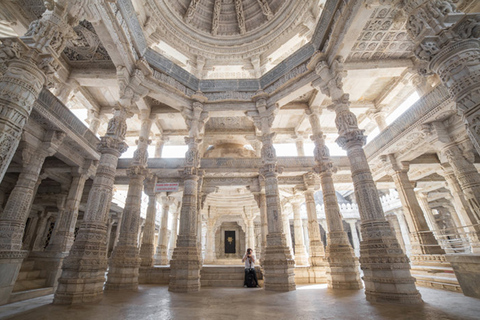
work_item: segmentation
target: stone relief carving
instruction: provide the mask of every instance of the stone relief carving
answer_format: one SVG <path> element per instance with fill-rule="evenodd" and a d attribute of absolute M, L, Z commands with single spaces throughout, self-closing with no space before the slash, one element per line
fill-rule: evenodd
<path fill-rule="evenodd" d="M 72 62 L 87 61 L 91 62 L 96 61 L 112 61 L 96 33 L 91 23 L 85 20 L 80 22 L 78 26 L 74 27 L 77 37 L 70 40 L 67 43 L 64 53 L 68 59 Z"/>

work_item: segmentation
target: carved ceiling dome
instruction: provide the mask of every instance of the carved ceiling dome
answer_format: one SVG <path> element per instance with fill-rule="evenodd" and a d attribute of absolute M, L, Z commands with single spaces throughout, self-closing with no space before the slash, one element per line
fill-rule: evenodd
<path fill-rule="evenodd" d="M 229 36 L 241 34 L 245 34 L 253 32 L 272 19 L 279 13 L 286 3 L 286 0 L 167 0 L 171 7 L 178 14 L 182 17 L 187 24 L 201 32 L 208 33 L 219 36 Z"/>

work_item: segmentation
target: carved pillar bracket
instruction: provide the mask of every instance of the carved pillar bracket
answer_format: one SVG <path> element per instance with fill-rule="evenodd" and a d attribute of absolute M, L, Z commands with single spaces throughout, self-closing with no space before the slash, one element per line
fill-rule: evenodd
<path fill-rule="evenodd" d="M 347 74 L 343 64 L 343 58 L 337 57 L 329 64 L 325 59 L 318 62 L 315 70 L 319 78 L 312 84 L 325 94 L 331 97 L 333 103 L 329 108 L 336 112 L 336 125 L 339 132 L 338 144 L 346 150 L 351 165 L 352 179 L 354 184 L 355 196 L 358 203 L 362 224 L 361 228 L 362 236 L 360 263 L 364 274 L 365 292 L 368 300 L 376 302 L 395 301 L 399 303 L 412 304 L 422 302 L 419 292 L 415 288 L 414 280 L 411 276 L 409 261 L 407 257 L 403 252 L 389 224 L 385 218 L 377 190 L 363 149 L 366 139 L 364 131 L 359 129 L 356 117 L 349 109 L 349 97 L 343 90 L 343 79 Z M 390 286 L 384 286 L 387 281 Z M 381 265 L 376 262 L 382 260 Z"/>
<path fill-rule="evenodd" d="M 118 107 L 113 117 L 109 122 L 106 135 L 101 138 L 98 148 L 101 154 L 98 167 L 88 199 L 86 211 L 75 241 L 62 267 L 62 272 L 54 299 L 54 304 L 73 304 L 98 301 L 102 298 L 105 273 L 107 268 L 106 245 L 107 221 L 113 194 L 113 186 L 119 156 L 128 149 L 124 141 L 125 135 L 127 129 L 126 120 L 131 114 L 123 107 Z"/>
<path fill-rule="evenodd" d="M 408 169 L 409 167 L 407 163 L 398 163 L 394 155 L 390 154 L 382 157 L 385 169 L 389 175 L 393 177 L 395 184 L 397 190 L 404 209 L 405 216 L 410 230 L 410 240 L 412 247 L 412 256 L 427 254 L 446 254 L 440 246 L 433 233 L 430 229 L 426 220 L 425 215 L 421 208 L 415 193 L 413 185 L 408 176 Z"/>
<path fill-rule="evenodd" d="M 438 74 L 443 84 L 448 88 L 450 93 L 463 117 L 466 124 L 468 133 L 476 149 L 480 154 L 480 101 L 478 97 L 480 90 L 480 62 L 478 58 L 480 54 L 480 43 L 478 39 L 480 35 L 480 17 L 479 13 L 465 14 L 457 11 L 457 7 L 451 0 L 439 1 L 432 1 L 422 0 L 420 1 L 404 1 L 402 8 L 408 17 L 406 27 L 409 35 L 415 45 L 415 55 L 427 64 L 426 72 L 433 72 Z"/>

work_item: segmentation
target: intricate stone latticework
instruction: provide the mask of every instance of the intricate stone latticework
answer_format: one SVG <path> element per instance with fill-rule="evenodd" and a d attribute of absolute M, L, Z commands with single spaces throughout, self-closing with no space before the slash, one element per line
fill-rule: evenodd
<path fill-rule="evenodd" d="M 150 142 L 149 137 L 152 125 L 152 121 L 147 113 L 141 112 L 141 126 L 140 135 L 137 144 L 132 163 L 127 172 L 130 181 L 122 219 L 119 241 L 115 247 L 109 262 L 109 270 L 105 290 L 138 290 L 138 276 L 141 259 L 139 253 L 138 236 L 140 228 L 140 220 L 141 204 L 144 180 L 148 174 L 147 164 L 148 154 L 147 149 Z"/>
<path fill-rule="evenodd" d="M 404 209 L 405 215 L 410 231 L 410 240 L 412 249 L 412 260 L 416 261 L 413 256 L 439 254 L 445 254 L 444 250 L 442 249 L 429 226 L 415 193 L 413 185 L 408 176 L 409 163 L 398 163 L 394 155 L 392 154 L 383 157 L 385 167 L 389 175 L 393 177 L 394 182 Z"/>
<path fill-rule="evenodd" d="M 123 107 L 119 107 L 114 116 L 109 122 L 106 135 L 102 137 L 98 149 L 101 154 L 99 164 L 88 199 L 86 211 L 75 241 L 68 256 L 64 261 L 62 268 L 62 272 L 54 299 L 54 304 L 73 304 L 99 301 L 103 295 L 103 287 L 105 279 L 105 272 L 107 268 L 106 245 L 107 220 L 113 193 L 113 187 L 118 158 L 128 148 L 124 141 L 126 132 L 126 120 L 129 114 Z"/>
<path fill-rule="evenodd" d="M 168 256 L 168 222 L 170 207 L 175 203 L 175 198 L 168 196 L 164 196 L 161 198 L 162 202 L 162 212 L 160 226 L 158 241 L 158 245 L 156 249 L 155 264 L 160 265 L 168 265 L 169 261 Z"/>
<path fill-rule="evenodd" d="M 145 222 L 143 230 L 144 230 L 143 234 L 141 247 L 140 249 L 141 267 L 154 267 L 155 241 L 155 228 L 156 212 L 157 198 L 154 190 L 157 179 L 156 176 L 152 175 L 145 180 L 144 191 L 148 196 L 149 198 Z"/>
<path fill-rule="evenodd" d="M 346 150 L 350 163 L 355 192 L 355 196 L 358 203 L 362 224 L 362 236 L 360 264 L 363 271 L 366 296 L 369 301 L 388 301 L 411 304 L 422 302 L 421 297 L 414 284 L 414 279 L 411 275 L 410 270 L 409 260 L 402 250 L 389 224 L 385 218 L 379 196 L 367 160 L 363 146 L 366 140 L 363 130 L 359 129 L 356 117 L 349 109 L 349 96 L 343 92 L 343 79 L 347 73 L 343 67 L 343 58 L 337 57 L 331 64 L 326 61 L 319 62 L 316 67 L 316 72 L 320 77 L 317 85 L 323 93 L 331 97 L 333 103 L 331 107 L 336 113 L 336 125 L 339 132 L 338 144 Z"/>
<path fill-rule="evenodd" d="M 480 35 L 480 29 L 479 14 L 465 14 L 458 12 L 453 0 L 437 1 L 419 0 L 417 1 L 402 1 L 402 7 L 408 16 L 407 23 L 407 30 L 410 37 L 415 43 L 415 53 L 418 58 L 427 63 L 429 70 L 439 75 L 442 82 L 449 90 L 450 94 L 455 101 L 457 107 L 462 114 L 467 125 L 467 131 L 477 151 L 480 152 L 480 117 L 479 113 L 480 107 L 480 62 L 478 58 L 480 54 L 480 43 L 478 39 Z"/>

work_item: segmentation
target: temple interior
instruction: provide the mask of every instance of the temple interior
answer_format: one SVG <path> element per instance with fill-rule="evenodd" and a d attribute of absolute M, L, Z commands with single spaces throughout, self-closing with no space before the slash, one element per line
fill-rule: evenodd
<path fill-rule="evenodd" d="M 247 307 L 253 316 L 264 319 L 478 319 L 480 309 L 480 0 L 61 0 L 13 0 L 0 2 L 0 319 L 241 319 Z M 247 248 L 253 249 L 259 288 L 244 288 L 244 256 Z"/>

